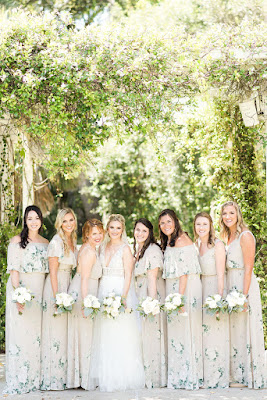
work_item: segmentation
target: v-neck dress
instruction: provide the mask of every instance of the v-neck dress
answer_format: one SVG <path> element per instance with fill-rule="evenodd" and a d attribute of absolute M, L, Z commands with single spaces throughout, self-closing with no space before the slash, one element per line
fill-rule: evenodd
<path fill-rule="evenodd" d="M 254 272 L 252 272 L 250 288 L 248 294 L 249 312 L 232 313 L 230 316 L 230 381 L 236 383 L 244 384 L 250 388 L 259 389 L 266 387 L 266 378 L 264 352 L 265 354 L 262 316 L 261 301 L 259 285 Z M 235 289 L 243 291 L 244 274 L 245 270 L 243 255 L 240 240 L 243 234 L 248 233 L 252 235 L 251 231 L 243 231 L 236 239 L 227 246 L 227 290 Z"/>
<path fill-rule="evenodd" d="M 137 314 L 134 312 L 130 314 L 122 314 L 114 319 L 110 319 L 104 316 L 97 316 L 95 321 L 90 372 L 90 384 L 89 389 L 93 389 L 99 386 L 100 391 L 112 392 L 133 389 L 140 389 L 144 387 L 145 380 L 143 363 L 141 345 L 141 332 L 138 325 Z M 102 271 L 102 277 L 100 281 L 98 297 L 101 300 L 112 292 L 117 295 L 121 295 L 123 290 L 124 284 L 123 250 L 126 245 L 122 245 L 111 259 L 107 267 L 105 264 L 105 259 L 104 248 L 101 253 Z M 137 300 L 133 279 L 127 297 L 127 307 L 136 308 Z"/>

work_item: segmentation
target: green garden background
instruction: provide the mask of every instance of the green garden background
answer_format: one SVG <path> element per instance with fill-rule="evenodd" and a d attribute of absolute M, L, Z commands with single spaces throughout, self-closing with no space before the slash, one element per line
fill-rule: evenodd
<path fill-rule="evenodd" d="M 44 236 L 50 239 L 54 233 L 54 222 L 58 208 L 69 205 L 77 213 L 79 224 L 79 241 L 81 241 L 81 228 L 86 219 L 93 216 L 105 219 L 110 212 L 120 213 L 125 216 L 128 235 L 131 239 L 134 221 L 141 216 L 152 220 L 157 233 L 157 216 L 164 207 L 176 210 L 185 230 L 192 236 L 194 215 L 201 211 L 210 212 L 218 229 L 218 215 L 222 202 L 231 199 L 239 202 L 247 224 L 258 239 L 255 269 L 261 289 L 265 335 L 267 340 L 266 225 L 266 127 L 267 109 L 266 4 L 260 0 L 153 0 L 126 1 L 74 0 L 67 1 L 1 0 L 0 27 L 0 117 L 1 151 L 0 298 L 0 347 L 4 351 L 4 327 L 6 268 L 6 253 L 8 241 L 20 229 L 28 177 L 32 175 L 31 198 L 42 210 L 45 216 Z M 255 126 L 246 127 L 241 114 L 239 104 L 252 98 L 258 105 Z"/>

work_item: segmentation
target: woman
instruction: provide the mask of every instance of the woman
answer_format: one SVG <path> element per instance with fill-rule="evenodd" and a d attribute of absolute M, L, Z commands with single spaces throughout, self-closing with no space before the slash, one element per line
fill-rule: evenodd
<path fill-rule="evenodd" d="M 23 228 L 20 234 L 12 238 L 8 247 L 7 266 L 7 272 L 10 273 L 6 288 L 6 387 L 3 393 L 12 394 L 21 394 L 40 389 L 40 349 L 42 314 L 42 298 L 45 275 L 48 271 L 47 254 L 48 241 L 39 234 L 43 223 L 43 219 L 41 211 L 36 205 L 30 205 L 25 210 L 23 221 Z M 18 303 L 12 302 L 12 295 L 18 286 L 23 286 L 32 291 L 34 298 L 31 302 L 31 307 L 26 307 Z"/>
<path fill-rule="evenodd" d="M 235 289 L 239 290 L 248 297 L 248 312 L 234 313 L 230 315 L 230 378 L 231 386 L 247 386 L 250 388 L 258 389 L 266 386 L 266 380 L 264 366 L 264 343 L 260 294 L 259 286 L 256 278 L 253 272 L 255 253 L 255 238 L 244 223 L 240 208 L 235 202 L 230 201 L 222 204 L 220 217 L 221 235 L 222 239 L 227 243 L 227 287 L 228 291 Z"/>
<path fill-rule="evenodd" d="M 202 386 L 203 382 L 202 347 L 202 290 L 200 278 L 200 269 L 196 249 L 188 235 L 182 230 L 178 218 L 173 210 L 165 209 L 159 214 L 159 226 L 162 250 L 164 251 L 164 263 L 163 276 L 166 280 L 166 295 L 177 292 L 186 297 L 186 302 L 181 314 L 173 317 L 168 322 L 168 380 L 167 387 L 177 389 L 197 389 Z M 184 310 L 187 315 L 182 315 Z"/>
<path fill-rule="evenodd" d="M 203 356 L 204 378 L 204 388 L 225 388 L 229 387 L 229 318 L 227 314 L 219 314 L 219 321 L 213 316 L 209 315 L 203 309 Z M 202 212 L 196 215 L 194 221 L 194 235 L 199 251 L 199 260 L 201 268 L 202 278 L 202 289 L 203 303 L 208 296 L 217 294 L 224 296 L 225 272 L 225 265 L 226 257 L 224 244 L 216 238 L 212 220 L 209 214 Z"/>
<path fill-rule="evenodd" d="M 90 388 L 92 389 L 99 385 L 100 391 L 119 391 L 131 389 L 141 389 L 144 385 L 144 373 L 141 349 L 141 334 L 138 328 L 138 323 L 136 313 L 124 313 L 113 319 L 109 319 L 105 317 L 97 317 L 95 324 L 92 355 L 92 359 L 90 371 Z M 106 243 L 104 245 L 101 252 L 101 260 L 103 268 L 103 274 L 100 281 L 98 298 L 102 299 L 113 291 L 117 295 L 122 296 L 123 302 L 125 307 L 132 308 L 136 308 L 137 300 L 132 279 L 133 259 L 130 248 L 127 243 L 127 239 L 125 229 L 125 219 L 119 214 L 114 214 L 109 217 L 107 225 Z"/>
<path fill-rule="evenodd" d="M 66 388 L 67 374 L 67 337 L 68 333 L 67 328 L 68 317 L 67 313 L 53 316 L 56 311 L 55 298 L 57 293 L 67 293 L 71 277 L 71 272 L 76 266 L 77 251 L 76 248 L 76 237 L 77 221 L 74 212 L 69 208 L 64 208 L 58 212 L 55 224 L 57 233 L 52 239 L 48 246 L 49 274 L 46 279 L 44 288 L 43 303 L 42 352 L 42 377 L 41 390 L 62 390 Z"/>
<path fill-rule="evenodd" d="M 76 300 L 72 311 L 69 315 L 68 324 L 68 361 L 67 388 L 81 387 L 88 390 L 88 383 L 91 352 L 93 321 L 90 317 L 85 318 L 82 308 L 82 303 L 85 297 L 89 294 L 97 297 L 99 279 L 102 274 L 102 269 L 97 248 L 103 240 L 104 234 L 104 230 L 102 222 L 96 219 L 90 219 L 84 224 L 82 232 L 83 244 L 78 255 L 78 260 L 77 271 L 71 283 L 68 291 Z"/>
<path fill-rule="evenodd" d="M 134 256 L 136 261 L 135 266 L 135 275 L 137 294 L 139 302 L 148 296 L 159 300 L 160 304 L 163 304 L 165 299 L 165 283 L 162 278 L 163 260 L 163 255 L 161 250 L 154 237 L 153 226 L 150 221 L 144 218 L 140 218 L 135 224 L 134 229 Z M 167 357 L 165 336 L 166 332 L 166 319 L 164 315 L 156 315 L 154 321 L 142 320 L 142 327 L 143 355 L 145 371 L 145 382 L 147 388 L 165 387 L 167 380 L 166 361 L 166 355 Z"/>

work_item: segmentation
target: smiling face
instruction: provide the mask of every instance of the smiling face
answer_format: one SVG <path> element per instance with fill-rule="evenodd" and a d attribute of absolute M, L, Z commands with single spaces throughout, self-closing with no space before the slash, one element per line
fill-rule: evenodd
<path fill-rule="evenodd" d="M 170 237 L 174 231 L 175 229 L 175 223 L 173 219 L 167 214 L 162 216 L 159 221 L 159 226 L 161 230 L 166 236 Z"/>
<path fill-rule="evenodd" d="M 139 245 L 143 245 L 145 241 L 146 241 L 149 236 L 149 228 L 148 228 L 143 224 L 139 222 L 138 224 L 137 222 L 134 232 L 134 236 L 136 241 Z"/>
<path fill-rule="evenodd" d="M 93 247 L 100 245 L 103 240 L 104 236 L 104 232 L 100 230 L 97 226 L 94 226 L 91 230 L 90 234 L 88 236 L 88 240 L 89 244 Z"/>
<path fill-rule="evenodd" d="M 107 229 L 108 234 L 111 240 L 116 240 L 120 239 L 123 232 L 123 227 L 121 222 L 117 221 L 111 221 L 108 226 Z"/>
<path fill-rule="evenodd" d="M 32 210 L 33 211 L 29 211 L 29 212 L 26 219 L 26 223 L 30 233 L 30 231 L 35 232 L 39 232 L 39 230 L 41 227 L 42 223 L 40 218 L 36 212 Z"/>
<path fill-rule="evenodd" d="M 65 234 L 70 235 L 76 228 L 76 222 L 74 217 L 72 213 L 68 213 L 64 216 L 62 224 L 62 228 Z"/>
<path fill-rule="evenodd" d="M 199 216 L 201 217 L 198 217 L 195 222 L 195 231 L 197 235 L 198 235 L 200 239 L 208 238 L 211 226 L 210 228 L 210 222 L 208 218 Z"/>
<path fill-rule="evenodd" d="M 224 208 L 222 212 L 222 220 L 226 227 L 227 227 L 230 229 L 235 227 L 237 223 L 238 218 L 236 209 L 233 205 L 229 205 L 225 207 Z"/>

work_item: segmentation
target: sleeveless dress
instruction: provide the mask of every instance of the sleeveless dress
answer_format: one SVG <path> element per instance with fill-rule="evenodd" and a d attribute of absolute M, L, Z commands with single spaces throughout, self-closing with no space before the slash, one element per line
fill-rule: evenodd
<path fill-rule="evenodd" d="M 166 313 L 161 313 L 155 317 L 153 322 L 142 318 L 142 333 L 143 353 L 145 373 L 146 383 L 146 387 L 149 388 L 164 387 L 167 383 L 167 359 L 166 322 Z M 163 262 L 163 255 L 160 247 L 155 244 L 151 244 L 146 250 L 142 258 L 135 263 L 135 273 L 136 289 L 139 302 L 140 301 L 148 296 L 148 284 L 147 271 L 158 268 L 157 285 L 157 298 L 162 305 L 165 299 L 165 283 L 162 278 Z"/>
<path fill-rule="evenodd" d="M 90 390 L 98 386 L 101 391 L 111 392 L 114 391 L 123 391 L 131 389 L 140 389 L 144 387 L 145 380 L 141 347 L 141 333 L 138 324 L 137 313 L 119 315 L 116 319 L 110 319 L 103 316 L 97 316 L 95 323 L 94 329 L 90 375 Z M 125 244 L 123 244 L 112 257 L 108 266 L 105 266 L 105 259 L 104 250 L 101 254 L 102 270 L 103 275 L 100 281 L 98 297 L 101 300 L 110 293 L 114 291 L 117 295 L 121 295 L 123 290 L 124 282 L 123 251 Z M 132 281 L 127 298 L 127 306 L 136 309 L 137 300 L 133 280 Z"/>
<path fill-rule="evenodd" d="M 203 357 L 204 379 L 204 388 L 225 388 L 229 387 L 229 314 L 220 314 L 218 322 L 215 316 L 208 315 L 204 309 L 203 312 Z M 204 255 L 199 257 L 202 274 L 202 287 L 203 303 L 208 296 L 218 294 L 218 281 L 215 257 L 215 247 L 208 249 Z"/>
<path fill-rule="evenodd" d="M 168 380 L 167 387 L 175 389 L 197 389 L 203 385 L 202 339 L 202 290 L 200 278 L 200 267 L 196 250 L 194 244 L 182 247 L 167 247 L 164 254 L 164 263 L 163 276 L 166 280 L 166 296 L 170 294 L 179 292 L 179 278 L 183 275 L 188 275 L 186 290 L 184 294 L 186 298 L 185 311 L 189 314 L 186 316 L 179 315 L 171 318 L 167 325 L 168 345 Z"/>
<path fill-rule="evenodd" d="M 71 282 L 68 292 L 70 294 L 76 299 L 76 302 L 73 306 L 72 312 L 68 315 L 68 357 L 67 380 L 67 388 L 74 388 L 81 387 L 88 390 L 89 370 L 90 366 L 92 337 L 94 321 L 90 317 L 84 318 L 82 314 L 81 278 L 81 273 L 77 272 Z M 88 281 L 88 293 L 97 297 L 99 279 L 102 274 L 102 268 L 98 254 L 96 253 L 97 258 L 95 263 L 92 268 L 90 277 Z M 91 251 L 95 252 L 92 248 Z M 81 252 L 79 256 L 80 259 Z"/>
<path fill-rule="evenodd" d="M 54 298 L 51 283 L 50 275 L 49 273 L 44 284 L 43 305 L 43 317 L 42 336 L 41 359 L 41 390 L 62 390 L 66 388 L 67 374 L 67 359 L 68 313 L 61 314 L 54 317 L 53 315 L 55 311 L 54 304 Z M 71 277 L 71 272 L 76 266 L 77 252 L 70 251 L 67 256 L 64 251 L 63 241 L 57 233 L 52 239 L 48 246 L 48 257 L 58 257 L 59 264 L 57 276 L 58 280 L 58 293 L 63 292 L 67 293 Z"/>
<path fill-rule="evenodd" d="M 47 252 L 47 243 L 30 243 L 23 250 L 18 243 L 10 243 L 8 247 L 7 262 L 7 273 L 13 270 L 18 271 L 21 284 L 32 291 L 35 297 L 32 301 L 30 307 L 25 306 L 23 313 L 19 316 L 16 304 L 12 302 L 12 295 L 14 291 L 10 276 L 6 287 L 6 386 L 3 393 L 10 394 L 21 394 L 40 389 L 40 353 L 41 337 L 42 315 L 42 300 L 45 275 L 48 271 Z"/>
<path fill-rule="evenodd" d="M 249 312 L 233 313 L 230 316 L 230 381 L 235 383 L 244 384 L 250 388 L 259 389 L 266 387 L 266 383 L 264 353 L 265 352 L 263 330 L 261 303 L 259 285 L 253 271 L 252 273 L 251 282 L 248 294 Z M 240 240 L 243 234 L 247 232 L 252 235 L 251 231 L 244 231 L 232 242 L 227 247 L 227 285 L 228 291 L 235 288 L 243 292 L 244 268 L 244 263 L 242 249 L 240 244 Z"/>

